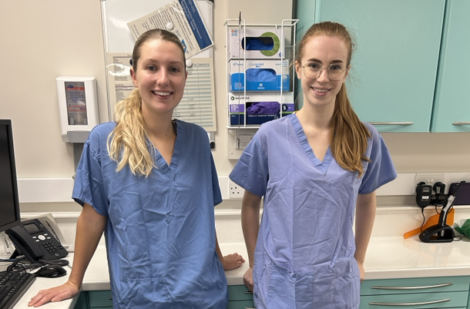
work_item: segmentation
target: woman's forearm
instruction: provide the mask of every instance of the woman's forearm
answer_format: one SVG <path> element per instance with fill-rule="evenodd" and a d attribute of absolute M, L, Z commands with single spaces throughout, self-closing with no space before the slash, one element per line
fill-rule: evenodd
<path fill-rule="evenodd" d="M 75 243 L 75 250 L 72 271 L 68 280 L 80 288 L 86 270 L 99 242 L 107 222 L 107 218 L 99 214 L 90 205 L 85 204 L 77 222 L 76 238 Z"/>
<path fill-rule="evenodd" d="M 364 263 L 367 249 L 371 235 L 373 226 L 375 220 L 376 206 L 376 199 L 375 192 L 370 193 L 362 195 L 358 195 L 356 207 L 355 232 L 355 238 L 356 250 L 355 257 L 358 262 Z"/>
<path fill-rule="evenodd" d="M 256 245 L 259 229 L 259 217 L 260 209 L 261 197 L 251 193 L 252 192 L 245 191 L 242 204 L 242 210 L 241 215 L 242 223 L 242 227 L 248 254 L 249 260 L 249 266 L 253 268 L 254 260 L 254 253 Z"/>

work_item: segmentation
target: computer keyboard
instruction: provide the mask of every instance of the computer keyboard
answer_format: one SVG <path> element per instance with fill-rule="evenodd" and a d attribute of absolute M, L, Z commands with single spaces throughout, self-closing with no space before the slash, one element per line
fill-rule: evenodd
<path fill-rule="evenodd" d="M 12 271 L 8 272 L 4 271 L 0 273 L 0 309 L 9 309 L 14 308 L 15 305 L 35 280 L 35 275 L 23 272 Z"/>

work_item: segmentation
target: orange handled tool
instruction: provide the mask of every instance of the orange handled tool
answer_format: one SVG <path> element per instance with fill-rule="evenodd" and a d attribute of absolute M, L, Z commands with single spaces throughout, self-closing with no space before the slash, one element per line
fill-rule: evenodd
<path fill-rule="evenodd" d="M 408 232 L 407 232 L 403 235 L 404 239 L 411 237 L 420 233 L 429 227 L 438 224 L 440 214 L 435 214 L 429 218 L 423 226 L 424 227 L 419 227 Z M 454 209 L 452 208 L 449 212 L 446 220 L 446 224 L 450 226 L 454 223 Z"/>

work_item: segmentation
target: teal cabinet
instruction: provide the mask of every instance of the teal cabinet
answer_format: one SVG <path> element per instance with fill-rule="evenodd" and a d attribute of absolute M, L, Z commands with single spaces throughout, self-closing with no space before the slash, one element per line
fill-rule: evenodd
<path fill-rule="evenodd" d="M 113 308 L 111 291 L 107 290 L 101 291 L 95 291 L 81 292 L 78 300 L 74 308 L 75 309 L 90 309 L 92 308 L 111 309 Z"/>
<path fill-rule="evenodd" d="M 431 129 L 436 132 L 470 132 L 470 95 L 469 91 L 470 81 L 470 36 L 468 32 L 470 28 L 470 1 L 466 0 L 451 0 L 447 2 L 445 20 L 446 20 L 443 32 L 435 99 L 432 124 Z"/>
<path fill-rule="evenodd" d="M 113 308 L 112 303 L 112 296 L 111 291 L 91 291 L 87 292 L 81 292 L 80 296 L 74 308 L 75 309 L 105 308 Z M 253 298 L 252 293 L 248 291 L 244 285 L 228 285 L 229 304 L 227 309 L 247 309 L 254 308 Z"/>
<path fill-rule="evenodd" d="M 361 0 L 317 0 L 315 8 L 315 22 L 332 21 L 344 24 L 350 31 L 357 46 L 353 54 L 348 84 L 348 93 L 353 107 L 362 121 L 384 124 L 375 125 L 380 132 L 429 132 L 432 111 L 432 107 L 439 57 L 441 36 L 445 7 L 445 0 L 383 0 L 379 1 Z M 300 18 L 297 42 L 313 22 L 313 13 L 310 18 Z M 312 10 L 312 0 L 298 0 L 297 12 Z M 398 123 L 389 125 L 385 123 Z"/>
<path fill-rule="evenodd" d="M 228 288 L 229 304 L 227 309 L 249 309 L 254 308 L 253 297 L 252 293 L 248 291 L 248 289 L 243 285 L 229 285 Z"/>
<path fill-rule="evenodd" d="M 88 293 L 86 292 L 81 292 L 77 301 L 74 307 L 74 309 L 88 309 Z"/>
<path fill-rule="evenodd" d="M 298 42 L 312 23 L 330 20 L 342 23 L 349 29 L 357 46 L 353 54 L 349 79 L 347 83 L 351 103 L 362 121 L 373 123 L 380 132 L 470 132 L 470 97 L 466 91 L 470 83 L 470 37 L 466 33 L 470 26 L 470 0 L 384 0 L 380 1 L 360 0 L 319 0 L 315 1 L 297 0 L 297 16 L 300 20 L 298 25 L 297 38 Z"/>
<path fill-rule="evenodd" d="M 470 279 L 469 275 L 460 277 L 442 277 L 422 278 L 400 279 L 372 280 L 366 280 L 361 285 L 361 300 L 360 309 L 370 309 L 368 308 L 381 309 L 395 307 L 418 308 L 459 308 L 466 309 L 468 305 Z"/>
<path fill-rule="evenodd" d="M 470 285 L 470 276 L 461 276 L 459 277 L 441 277 L 398 279 L 366 280 L 361 284 L 361 300 L 360 309 L 387 309 L 394 305 L 402 307 L 406 304 L 405 308 L 445 308 L 450 309 L 455 308 L 470 309 L 469 291 Z M 104 308 L 112 308 L 112 298 L 111 291 L 91 291 L 87 292 L 82 292 L 75 306 L 75 309 Z M 253 296 L 244 285 L 228 285 L 229 303 L 227 309 L 254 309 Z"/>
<path fill-rule="evenodd" d="M 88 294 L 89 304 L 89 308 L 113 308 L 112 297 L 111 291 L 109 290 L 105 290 L 103 291 L 89 291 Z"/>

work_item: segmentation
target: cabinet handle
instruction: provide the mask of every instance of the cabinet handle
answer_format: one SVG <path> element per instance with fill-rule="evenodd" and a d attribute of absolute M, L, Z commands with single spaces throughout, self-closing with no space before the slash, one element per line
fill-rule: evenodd
<path fill-rule="evenodd" d="M 454 122 L 451 124 L 456 125 L 470 125 L 470 122 Z"/>
<path fill-rule="evenodd" d="M 253 294 L 253 292 L 251 291 L 245 291 L 244 294 Z M 244 309 L 257 309 L 254 307 L 244 307 Z"/>
<path fill-rule="evenodd" d="M 374 302 L 370 302 L 369 305 L 378 306 L 409 306 L 424 305 L 441 303 L 446 302 L 452 300 L 450 299 L 441 299 L 443 300 L 438 300 L 425 302 L 407 303 L 388 303 Z"/>
<path fill-rule="evenodd" d="M 413 122 L 369 122 L 369 124 L 374 125 L 412 125 L 415 123 Z"/>
<path fill-rule="evenodd" d="M 372 286 L 369 288 L 373 289 L 392 290 L 411 290 L 422 289 L 437 288 L 441 287 L 450 286 L 453 284 L 451 283 L 442 283 L 444 284 L 440 284 L 429 286 L 421 286 L 403 287 L 396 287 L 378 286 Z"/>

